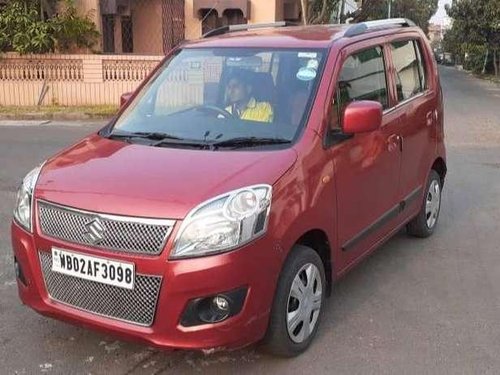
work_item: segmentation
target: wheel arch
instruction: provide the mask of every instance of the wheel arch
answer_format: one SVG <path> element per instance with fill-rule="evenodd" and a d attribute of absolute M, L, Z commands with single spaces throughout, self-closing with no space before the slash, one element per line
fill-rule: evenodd
<path fill-rule="evenodd" d="M 440 177 L 441 181 L 441 186 L 444 186 L 445 179 L 447 172 L 447 167 L 446 163 L 443 158 L 439 157 L 434 161 L 434 162 L 431 168 L 432 169 L 436 171 Z"/>
<path fill-rule="evenodd" d="M 301 245 L 306 246 L 314 250 L 320 257 L 322 261 L 324 267 L 327 284 L 326 290 L 328 297 L 331 293 L 334 278 L 333 275 L 333 269 L 334 271 L 332 260 L 331 247 L 326 232 L 320 229 L 311 229 L 305 233 L 296 241 L 294 245 Z"/>

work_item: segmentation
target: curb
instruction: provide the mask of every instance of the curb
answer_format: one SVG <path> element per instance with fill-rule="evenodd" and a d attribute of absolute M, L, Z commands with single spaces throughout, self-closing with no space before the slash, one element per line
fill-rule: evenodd
<path fill-rule="evenodd" d="M 87 121 L 91 120 L 102 121 L 108 121 L 113 117 L 111 116 L 92 115 L 78 112 L 69 112 L 67 113 L 31 113 L 9 114 L 0 114 L 0 121 L 37 121 L 41 122 L 46 121 Z"/>
<path fill-rule="evenodd" d="M 38 126 L 45 125 L 51 121 L 43 120 L 5 120 L 0 118 L 0 127 L 3 126 L 9 126 L 7 127 L 13 126 L 17 127 L 17 126 L 21 127 Z"/>
<path fill-rule="evenodd" d="M 500 86 L 500 77 L 496 78 L 495 76 L 489 75 L 484 75 L 476 73 L 470 70 L 466 70 L 461 66 L 455 66 L 456 69 L 465 73 L 472 77 L 486 82 L 490 82 L 492 83 Z"/>
<path fill-rule="evenodd" d="M 42 127 L 65 126 L 72 126 L 76 127 L 81 126 L 91 126 L 102 127 L 106 125 L 108 121 L 100 119 L 74 120 L 18 120 L 20 119 L 12 120 L 4 120 L 0 119 L 0 127 Z"/>

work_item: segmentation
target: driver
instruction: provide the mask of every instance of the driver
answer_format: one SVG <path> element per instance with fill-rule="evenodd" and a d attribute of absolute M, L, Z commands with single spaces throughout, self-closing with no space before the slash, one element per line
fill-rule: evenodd
<path fill-rule="evenodd" d="M 226 88 L 226 95 L 229 106 L 225 109 L 233 115 L 243 120 L 262 122 L 269 123 L 273 121 L 273 108 L 269 102 L 258 102 L 253 95 L 252 97 L 253 87 L 249 75 L 243 71 L 234 71 L 230 78 Z"/>

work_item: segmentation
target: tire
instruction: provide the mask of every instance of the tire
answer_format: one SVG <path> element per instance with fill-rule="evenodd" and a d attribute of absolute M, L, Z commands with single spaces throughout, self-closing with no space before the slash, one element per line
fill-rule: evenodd
<path fill-rule="evenodd" d="M 263 349 L 271 354 L 283 357 L 294 357 L 304 352 L 311 344 L 318 329 L 324 307 L 326 292 L 326 281 L 324 268 L 321 258 L 313 249 L 300 245 L 295 245 L 285 263 L 279 278 L 271 313 L 268 329 L 263 344 Z M 295 297 L 300 294 L 305 301 Z M 302 285 L 302 294 L 298 293 Z M 289 329 L 289 319 L 291 324 Z"/>
<path fill-rule="evenodd" d="M 426 187 L 426 191 L 420 212 L 418 214 L 412 221 L 407 224 L 407 230 L 408 234 L 415 237 L 424 238 L 431 236 L 433 234 L 438 222 L 441 205 L 442 191 L 442 182 L 440 177 L 435 170 L 431 170 Z"/>

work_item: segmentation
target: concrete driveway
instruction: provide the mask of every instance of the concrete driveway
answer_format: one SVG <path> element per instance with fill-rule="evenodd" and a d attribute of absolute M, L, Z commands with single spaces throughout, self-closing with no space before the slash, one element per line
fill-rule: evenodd
<path fill-rule="evenodd" d="M 445 188 L 440 226 L 434 236 L 426 240 L 411 239 L 402 232 L 337 284 L 332 298 L 328 301 L 320 332 L 310 350 L 298 358 L 287 360 L 273 358 L 262 354 L 254 347 L 230 353 L 220 353 L 208 356 L 193 352 L 176 352 L 166 353 L 106 336 L 42 317 L 19 303 L 12 264 L 9 229 L 16 188 L 22 176 L 35 165 L 56 151 L 96 129 L 96 125 L 64 126 L 54 125 L 0 126 L 0 374 L 179 374 L 197 372 L 209 373 L 368 374 L 499 374 L 500 368 L 500 87 L 476 79 L 450 68 L 442 68 L 441 73 L 446 101 L 446 126 L 449 157 L 449 173 Z"/>

